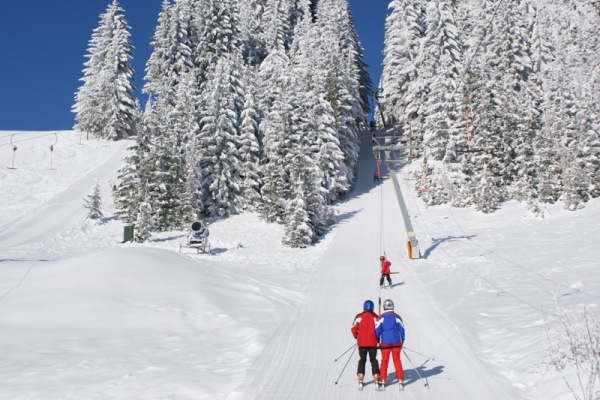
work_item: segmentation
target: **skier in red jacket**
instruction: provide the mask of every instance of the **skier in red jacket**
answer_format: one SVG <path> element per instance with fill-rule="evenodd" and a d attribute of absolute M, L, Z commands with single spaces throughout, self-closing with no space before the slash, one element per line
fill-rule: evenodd
<path fill-rule="evenodd" d="M 384 288 L 384 278 L 385 280 L 386 278 L 390 288 L 392 287 L 392 283 L 390 275 L 391 273 L 390 268 L 392 264 L 389 260 L 387 260 L 385 256 L 380 256 L 381 268 L 380 288 Z"/>
<path fill-rule="evenodd" d="M 367 354 L 369 357 L 374 381 L 378 384 L 379 380 L 379 365 L 377 359 L 377 346 L 378 342 L 375 331 L 375 327 L 378 317 L 374 312 L 374 303 L 370 300 L 365 300 L 363 307 L 363 312 L 356 315 L 351 328 L 352 333 L 357 342 L 359 353 L 359 357 L 357 373 L 359 384 L 359 389 L 362 389 L 363 379 L 364 379 Z"/>

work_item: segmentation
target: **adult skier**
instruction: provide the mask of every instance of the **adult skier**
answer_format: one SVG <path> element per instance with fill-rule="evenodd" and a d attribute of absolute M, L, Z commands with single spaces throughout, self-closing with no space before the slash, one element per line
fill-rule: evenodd
<path fill-rule="evenodd" d="M 383 290 L 384 286 L 384 278 L 385 280 L 386 278 L 390 288 L 392 287 L 392 283 L 390 275 L 391 273 L 390 269 L 391 265 L 392 265 L 390 261 L 386 259 L 384 255 L 380 256 L 381 267 L 381 271 L 380 286 Z"/>
<path fill-rule="evenodd" d="M 383 304 L 384 311 L 377 321 L 375 330 L 377 339 L 380 343 L 380 348 L 382 353 L 382 357 L 380 369 L 380 385 L 383 386 L 387 378 L 388 365 L 390 356 L 391 355 L 394 365 L 397 379 L 398 379 L 400 390 L 403 390 L 403 385 L 404 373 L 400 357 L 400 353 L 405 339 L 405 332 L 402 319 L 399 315 L 394 312 L 394 302 L 390 299 L 386 299 Z"/>
<path fill-rule="evenodd" d="M 359 384 L 359 390 L 362 390 L 367 356 L 369 356 L 374 382 L 378 384 L 380 375 L 379 366 L 377 359 L 377 338 L 375 332 L 375 327 L 378 317 L 374 310 L 374 303 L 370 300 L 366 300 L 363 305 L 363 311 L 355 316 L 351 329 L 351 333 L 357 341 L 359 357 L 357 372 L 357 376 Z"/>

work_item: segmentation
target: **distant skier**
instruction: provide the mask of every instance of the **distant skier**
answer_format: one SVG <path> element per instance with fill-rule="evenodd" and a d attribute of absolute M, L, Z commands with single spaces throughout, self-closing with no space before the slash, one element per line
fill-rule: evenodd
<path fill-rule="evenodd" d="M 375 327 L 378 317 L 374 310 L 374 303 L 370 300 L 366 300 L 363 305 L 363 311 L 355 316 L 354 321 L 351 328 L 351 332 L 357 341 L 359 356 L 357 375 L 359 383 L 359 390 L 362 389 L 363 379 L 364 379 L 367 354 L 369 357 L 374 381 L 378 384 L 380 372 L 377 357 L 377 340 L 375 332 Z"/>
<path fill-rule="evenodd" d="M 400 390 L 403 390 L 403 385 L 404 373 L 400 357 L 401 350 L 405 339 L 405 332 L 402 318 L 394 312 L 394 302 L 390 299 L 386 299 L 383 304 L 384 313 L 382 313 L 376 325 L 376 336 L 380 343 L 380 347 L 382 355 L 380 374 L 380 384 L 384 386 L 387 376 L 389 359 L 391 354 L 394 365 L 397 378 L 399 382 Z"/>
<path fill-rule="evenodd" d="M 380 182 L 379 181 L 379 174 L 378 170 L 375 170 L 373 177 L 374 179 L 374 183 Z"/>
<path fill-rule="evenodd" d="M 390 288 L 392 287 L 392 283 L 390 275 L 391 273 L 390 268 L 392 264 L 389 260 L 387 260 L 385 256 L 380 256 L 381 268 L 380 288 L 384 288 L 384 280 L 388 279 L 387 280 L 388 283 Z"/>

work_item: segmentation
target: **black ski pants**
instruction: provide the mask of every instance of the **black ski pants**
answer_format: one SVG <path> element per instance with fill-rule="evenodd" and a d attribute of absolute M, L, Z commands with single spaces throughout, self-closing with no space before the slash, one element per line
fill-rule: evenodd
<path fill-rule="evenodd" d="M 359 347 L 358 351 L 359 357 L 357 374 L 365 375 L 365 368 L 368 354 L 370 360 L 372 372 L 373 375 L 380 373 L 379 368 L 379 364 L 377 360 L 377 347 Z"/>
<path fill-rule="evenodd" d="M 391 279 L 390 274 L 382 274 L 381 277 L 380 282 L 380 286 L 383 286 L 384 282 L 384 278 L 385 280 L 386 278 L 389 285 L 390 286 L 392 286 L 392 282 Z"/>

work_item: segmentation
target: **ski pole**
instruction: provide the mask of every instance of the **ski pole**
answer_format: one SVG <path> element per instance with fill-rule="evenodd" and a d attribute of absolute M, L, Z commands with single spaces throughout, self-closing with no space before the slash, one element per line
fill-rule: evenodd
<path fill-rule="evenodd" d="M 348 359 L 341 372 L 340 373 L 340 374 L 336 380 L 335 383 L 337 385 L 340 378 L 345 370 L 353 355 L 356 350 L 356 346 L 355 344 L 354 349 L 348 358 Z"/>
<path fill-rule="evenodd" d="M 406 352 L 403 347 L 402 351 L 409 362 L 413 367 L 416 373 L 420 380 L 423 380 L 423 378 L 420 374 L 417 367 L 416 367 L 408 356 Z M 429 384 L 427 379 L 425 379 L 425 384 L 423 385 L 429 389 L 430 389 Z"/>
<path fill-rule="evenodd" d="M 356 346 L 358 345 L 356 343 L 354 344 L 349 348 L 345 351 L 339 356 L 336 358 L 335 358 L 334 362 L 336 362 L 349 351 Z"/>

